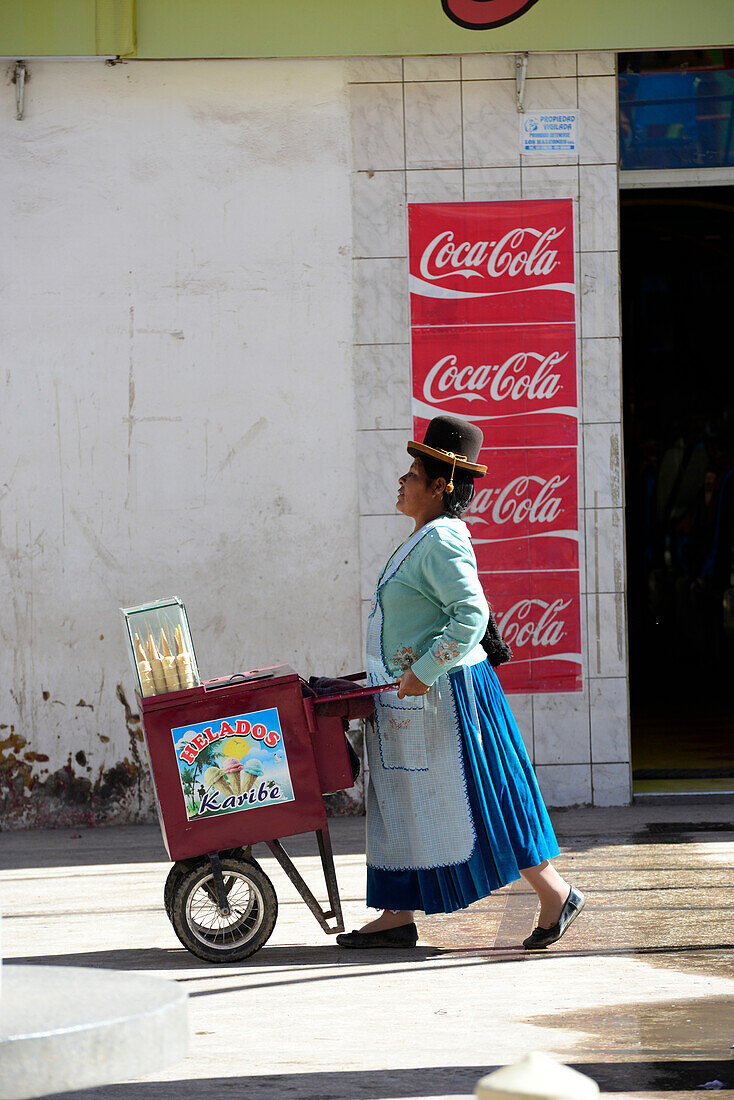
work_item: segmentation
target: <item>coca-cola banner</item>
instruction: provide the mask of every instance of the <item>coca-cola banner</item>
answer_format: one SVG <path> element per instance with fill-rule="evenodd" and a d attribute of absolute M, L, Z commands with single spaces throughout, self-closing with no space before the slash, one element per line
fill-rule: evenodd
<path fill-rule="evenodd" d="M 498 670 L 505 692 L 567 692 L 581 689 L 581 650 L 580 601 L 578 571 L 483 572 L 479 569 L 481 580 L 492 605 L 501 634 L 512 648 L 513 660 Z"/>
<path fill-rule="evenodd" d="M 576 391 L 576 341 L 574 324 L 557 324 L 550 326 L 495 326 L 415 327 L 412 334 L 413 414 L 420 431 L 437 412 L 450 412 L 480 426 L 487 442 L 494 447 L 576 445 L 578 436 L 578 409 Z"/>
<path fill-rule="evenodd" d="M 409 205 L 411 321 L 414 326 L 455 324 L 575 322 L 575 297 L 572 205 L 570 200 L 522 200 L 496 203 L 413 204 Z"/>
<path fill-rule="evenodd" d="M 576 448 L 520 448 L 482 449 L 478 461 L 488 467 L 487 475 L 476 483 L 475 495 L 464 517 L 470 528 L 477 557 L 485 567 L 495 569 L 501 564 L 503 570 L 578 569 L 577 461 Z"/>
<path fill-rule="evenodd" d="M 478 460 L 489 467 L 464 518 L 470 527 L 482 581 L 504 636 L 513 648 L 514 660 L 498 671 L 507 692 L 581 691 L 578 483 L 578 422 L 573 215 L 571 199 L 451 204 L 412 204 L 409 208 L 409 233 L 414 436 L 421 440 L 430 419 L 443 411 L 476 423 L 484 432 L 484 447 Z"/>

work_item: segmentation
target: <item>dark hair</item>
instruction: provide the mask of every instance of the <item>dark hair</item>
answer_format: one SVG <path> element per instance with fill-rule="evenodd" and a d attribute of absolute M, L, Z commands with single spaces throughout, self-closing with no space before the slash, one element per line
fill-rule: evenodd
<path fill-rule="evenodd" d="M 460 519 L 474 496 L 474 479 L 467 471 L 456 469 L 453 478 L 454 488 L 452 493 L 444 493 L 443 497 L 444 515 Z M 493 612 L 490 606 L 488 627 L 480 643 L 484 649 L 492 666 L 496 667 L 511 660 L 512 656 L 511 648 L 501 637 Z M 428 479 L 432 481 L 443 476 L 448 480 L 451 475 L 450 465 L 429 456 L 420 456 Z"/>
<path fill-rule="evenodd" d="M 452 493 L 444 492 L 443 497 L 444 514 L 452 518 L 461 518 L 472 499 L 474 494 L 474 478 L 466 471 L 459 469 L 454 469 L 453 482 L 454 487 Z M 421 456 L 420 460 L 423 465 L 429 481 L 442 477 L 448 482 L 451 476 L 451 468 L 450 464 L 429 456 Z"/>

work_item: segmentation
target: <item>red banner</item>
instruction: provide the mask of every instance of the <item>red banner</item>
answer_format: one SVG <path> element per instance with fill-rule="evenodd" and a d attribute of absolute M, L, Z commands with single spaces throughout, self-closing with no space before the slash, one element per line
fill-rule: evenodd
<path fill-rule="evenodd" d="M 573 218 L 571 200 L 528 200 L 496 203 L 416 204 L 409 206 L 411 318 L 414 438 L 422 439 L 429 420 L 439 413 L 455 414 L 480 426 L 486 442 L 478 460 L 489 467 L 464 518 L 470 527 L 482 581 L 504 636 L 513 648 L 514 660 L 498 672 L 507 692 L 581 691 L 581 666 L 577 447 L 578 425 Z"/>
<path fill-rule="evenodd" d="M 488 467 L 487 475 L 476 483 L 474 497 L 464 517 L 470 528 L 480 568 L 508 570 L 513 569 L 578 569 L 577 467 L 576 448 L 514 448 L 502 450 L 481 450 L 479 461 Z"/>
<path fill-rule="evenodd" d="M 578 434 L 578 410 L 576 390 L 576 350 L 575 327 L 569 323 L 546 326 L 491 326 L 414 328 L 412 335 L 413 390 L 413 413 L 416 429 L 423 433 L 429 420 L 438 413 L 448 412 L 478 424 L 493 447 L 576 445 Z"/>
<path fill-rule="evenodd" d="M 501 633 L 513 650 L 513 660 L 498 671 L 506 692 L 549 692 L 581 690 L 581 643 L 579 583 L 577 571 L 549 571 L 506 573 L 484 573 L 480 570 L 482 582 L 491 604 Z"/>
<path fill-rule="evenodd" d="M 411 320 L 413 326 L 457 324 L 575 322 L 575 295 L 572 205 L 570 200 L 523 200 L 497 203 L 413 204 L 409 207 Z"/>

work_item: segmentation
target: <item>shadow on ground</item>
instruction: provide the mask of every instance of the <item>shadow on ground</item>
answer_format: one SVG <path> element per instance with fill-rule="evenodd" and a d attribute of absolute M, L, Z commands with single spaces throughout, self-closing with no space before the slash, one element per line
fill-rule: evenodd
<path fill-rule="evenodd" d="M 379 1100 L 383 1098 L 471 1097 L 478 1079 L 500 1067 L 478 1065 L 474 1066 L 396 1069 L 218 1078 L 115 1085 L 97 1089 L 60 1094 L 58 1100 L 166 1100 L 173 1096 L 185 1095 L 188 1100 L 211 1100 L 246 1094 L 252 1100 L 271 1100 L 290 1097 L 299 1100 Z M 603 1094 L 650 1092 L 670 1093 L 693 1090 L 712 1080 L 721 1080 L 727 1091 L 734 1087 L 734 1063 L 720 1060 L 668 1060 L 619 1063 L 573 1063 L 573 1068 L 596 1080 Z"/>
<path fill-rule="evenodd" d="M 264 947 L 251 958 L 240 962 L 214 964 L 201 961 L 182 948 L 122 948 L 97 951 L 14 957 L 8 960 L 9 964 L 85 967 L 147 972 L 200 970 L 209 972 L 201 977 L 214 977 L 246 969 L 261 970 L 268 967 L 286 967 L 294 969 L 361 966 L 391 962 L 403 964 L 422 963 L 441 956 L 445 963 L 455 958 L 458 966 L 466 966 L 473 960 L 478 964 L 491 965 L 521 961 L 542 966 L 544 961 L 561 958 L 585 958 L 638 957 L 682 967 L 698 957 L 703 968 L 709 964 L 708 955 L 726 953 L 731 968 L 734 943 L 674 945 L 601 947 L 573 950 L 556 947 L 551 951 L 528 953 L 518 944 L 498 947 L 449 949 L 431 946 L 420 946 L 411 950 L 372 950 L 368 953 L 341 951 L 332 944 L 322 947 L 302 945 Z"/>
<path fill-rule="evenodd" d="M 238 972 L 243 969 L 261 970 L 270 967 L 287 967 L 291 969 L 302 969 L 361 965 L 370 962 L 383 964 L 387 960 L 404 963 L 422 962 L 448 953 L 436 947 L 419 947 L 409 950 L 373 950 L 369 952 L 343 951 L 332 942 L 323 946 L 294 945 L 265 947 L 250 958 L 240 962 L 215 964 L 202 961 L 182 948 L 117 948 L 86 952 L 62 953 L 15 958 L 8 960 L 12 964 L 103 968 L 130 971 L 153 972 L 162 970 L 187 972 L 194 970 L 202 971 L 201 977 L 214 977 Z"/>

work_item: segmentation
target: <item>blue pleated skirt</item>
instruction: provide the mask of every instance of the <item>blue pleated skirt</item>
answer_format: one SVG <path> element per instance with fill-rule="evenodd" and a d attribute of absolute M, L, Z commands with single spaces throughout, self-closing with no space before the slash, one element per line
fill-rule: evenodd
<path fill-rule="evenodd" d="M 487 660 L 470 668 L 480 728 L 473 720 L 463 675 L 450 675 L 456 699 L 462 735 L 462 753 L 470 805 L 477 839 L 471 856 L 464 864 L 420 870 L 393 871 L 367 867 L 367 905 L 377 909 L 418 910 L 427 914 L 453 912 L 520 878 L 520 871 L 558 855 L 559 847 L 531 765 L 517 726 L 494 669 Z"/>

